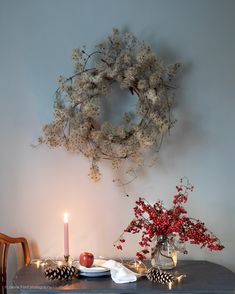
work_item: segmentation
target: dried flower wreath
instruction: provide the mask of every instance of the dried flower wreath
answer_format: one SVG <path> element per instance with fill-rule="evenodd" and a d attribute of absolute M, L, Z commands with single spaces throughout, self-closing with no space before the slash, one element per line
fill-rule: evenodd
<path fill-rule="evenodd" d="M 82 154 L 91 161 L 89 177 L 97 182 L 101 176 L 98 163 L 101 159 L 112 160 L 112 168 L 119 168 L 122 161 L 129 158 L 133 164 L 129 171 L 133 171 L 139 166 L 143 165 L 145 150 L 155 148 L 155 155 L 159 150 L 164 135 L 175 124 L 171 117 L 171 111 L 173 99 L 172 91 L 174 87 L 171 83 L 180 67 L 179 63 L 166 66 L 144 42 L 140 42 L 135 36 L 129 33 L 120 33 L 118 29 L 113 29 L 113 33 L 107 40 L 96 46 L 96 50 L 88 55 L 85 46 L 74 50 L 72 56 L 75 63 L 75 72 L 70 78 L 59 77 L 59 88 L 55 91 L 54 117 L 52 122 L 44 126 L 42 135 L 39 139 L 39 144 L 44 143 L 51 147 L 63 147 L 68 151 Z M 102 98 L 111 93 L 110 87 L 112 83 L 117 83 L 121 89 L 127 89 L 138 97 L 137 109 L 135 114 L 139 117 L 138 123 L 134 122 L 130 112 L 123 113 L 123 122 L 116 126 L 107 121 L 102 121 L 100 115 Z M 95 65 L 89 68 L 88 66 L 92 61 Z"/>

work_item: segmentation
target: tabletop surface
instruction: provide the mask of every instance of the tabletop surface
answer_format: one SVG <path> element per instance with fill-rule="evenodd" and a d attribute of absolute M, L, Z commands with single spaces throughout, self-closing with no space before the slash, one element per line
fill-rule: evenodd
<path fill-rule="evenodd" d="M 75 292 L 80 293 L 124 293 L 128 294 L 133 293 L 198 293 L 211 293 L 215 294 L 230 293 L 235 293 L 235 274 L 231 271 L 220 265 L 205 261 L 179 261 L 176 268 L 172 272 L 177 275 L 184 274 L 187 276 L 179 283 L 174 283 L 171 290 L 168 289 L 168 285 L 163 285 L 148 281 L 145 277 L 139 278 L 136 282 L 121 284 L 117 284 L 113 282 L 110 276 L 91 278 L 83 277 L 75 278 L 71 281 L 51 281 L 46 279 L 42 270 L 34 265 L 29 265 L 24 267 L 17 271 L 13 281 L 15 287 L 23 293 L 71 293 Z"/>

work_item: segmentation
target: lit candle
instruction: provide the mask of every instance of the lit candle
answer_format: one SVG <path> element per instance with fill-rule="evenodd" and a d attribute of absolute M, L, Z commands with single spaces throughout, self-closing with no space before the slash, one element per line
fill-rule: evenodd
<path fill-rule="evenodd" d="M 69 236 L 68 221 L 68 217 L 69 217 L 68 213 L 65 213 L 64 216 L 64 256 L 68 257 L 69 255 Z"/>

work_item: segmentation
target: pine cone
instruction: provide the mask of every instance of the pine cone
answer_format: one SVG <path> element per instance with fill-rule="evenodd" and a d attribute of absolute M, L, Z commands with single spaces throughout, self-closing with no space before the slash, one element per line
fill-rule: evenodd
<path fill-rule="evenodd" d="M 154 267 L 153 267 L 149 269 L 146 275 L 146 276 L 150 281 L 157 282 L 163 284 L 167 283 L 175 281 L 174 280 L 174 276 L 170 273 L 160 271 L 158 268 Z"/>
<path fill-rule="evenodd" d="M 58 280 L 71 280 L 74 275 L 76 275 L 76 268 L 73 266 L 62 266 L 52 269 L 54 268 L 49 268 L 44 271 L 46 277 L 51 280 L 57 279 Z"/>

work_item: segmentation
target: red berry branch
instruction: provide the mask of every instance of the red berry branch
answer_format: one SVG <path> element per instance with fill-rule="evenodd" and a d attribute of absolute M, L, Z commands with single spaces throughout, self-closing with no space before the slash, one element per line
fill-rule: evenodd
<path fill-rule="evenodd" d="M 125 233 L 130 233 L 135 234 L 141 232 L 141 236 L 139 244 L 143 249 L 136 253 L 136 257 L 141 260 L 145 259 L 147 254 L 150 252 L 151 243 L 156 236 L 158 241 L 157 246 L 161 246 L 166 240 L 173 240 L 177 238 L 179 243 L 183 244 L 183 243 L 187 242 L 194 244 L 200 245 L 201 248 L 205 247 L 211 250 L 222 250 L 224 247 L 216 236 L 212 232 L 208 230 L 204 223 L 199 220 L 192 218 L 186 216 L 187 212 L 183 205 L 188 199 L 188 194 L 193 191 L 193 187 L 190 183 L 187 178 L 181 178 L 179 185 L 176 186 L 177 193 L 173 198 L 173 205 L 170 209 L 166 209 L 161 201 L 158 201 L 152 205 L 144 198 L 140 198 L 136 201 L 136 205 L 133 209 L 135 217 L 130 223 L 119 238 L 114 245 L 117 249 L 122 250 L 122 245 L 125 241 L 124 236 Z M 186 250 L 182 251 L 186 254 Z"/>

